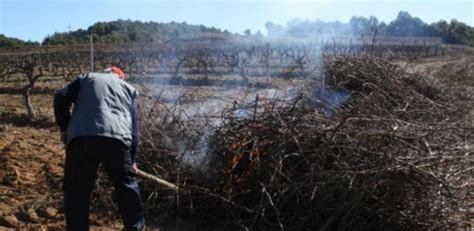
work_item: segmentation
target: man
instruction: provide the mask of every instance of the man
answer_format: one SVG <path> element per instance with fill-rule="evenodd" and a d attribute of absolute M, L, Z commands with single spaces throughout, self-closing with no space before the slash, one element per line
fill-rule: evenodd
<path fill-rule="evenodd" d="M 118 67 L 107 68 L 105 73 L 90 73 L 81 75 L 56 93 L 54 99 L 54 111 L 57 124 L 60 128 L 63 140 L 66 146 L 66 158 L 63 187 L 64 197 L 64 205 L 67 230 L 89 230 L 89 213 L 90 195 L 93 189 L 99 163 L 103 164 L 114 186 L 120 212 L 126 230 L 142 230 L 144 226 L 144 217 L 138 185 L 135 179 L 136 159 L 138 144 L 138 128 L 136 102 L 138 92 L 130 85 L 124 81 L 125 75 Z M 70 112 L 71 104 L 75 104 L 71 116 Z"/>

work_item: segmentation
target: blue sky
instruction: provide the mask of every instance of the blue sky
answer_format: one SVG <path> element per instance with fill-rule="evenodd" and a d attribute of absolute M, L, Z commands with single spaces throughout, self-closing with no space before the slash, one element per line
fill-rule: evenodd
<path fill-rule="evenodd" d="M 352 15 L 367 17 L 373 15 L 383 21 L 388 22 L 394 19 L 400 10 L 408 11 L 412 16 L 416 16 L 429 23 L 442 19 L 449 20 L 455 18 L 474 27 L 474 0 L 326 0 L 193 0 L 50 0 L 0 0 L 0 34 L 26 40 L 41 41 L 49 34 L 82 28 L 84 29 L 98 21 L 110 21 L 118 19 L 126 19 L 146 21 L 168 22 L 173 21 L 181 22 L 185 21 L 191 24 L 202 24 L 240 33 L 246 29 L 250 29 L 254 32 L 259 30 L 266 35 L 264 24 L 268 21 L 284 25 L 289 19 L 300 18 L 304 20 L 314 20 L 318 18 L 327 21 L 339 20 L 347 23 Z"/>

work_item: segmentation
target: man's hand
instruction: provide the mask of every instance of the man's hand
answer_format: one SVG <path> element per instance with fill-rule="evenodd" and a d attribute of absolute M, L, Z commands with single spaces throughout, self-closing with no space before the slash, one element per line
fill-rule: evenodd
<path fill-rule="evenodd" d="M 134 173 L 136 173 L 138 169 L 136 163 L 133 163 L 132 165 L 132 169 Z"/>
<path fill-rule="evenodd" d="M 67 143 L 67 133 L 65 132 L 60 132 L 60 138 L 61 140 L 64 144 L 65 146 Z"/>

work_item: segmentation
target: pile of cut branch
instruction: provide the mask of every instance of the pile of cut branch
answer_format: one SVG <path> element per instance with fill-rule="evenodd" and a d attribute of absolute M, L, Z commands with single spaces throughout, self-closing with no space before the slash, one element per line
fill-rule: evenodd
<path fill-rule="evenodd" d="M 324 58 L 324 75 L 302 94 L 292 100 L 282 101 L 259 98 L 247 105 L 236 105 L 222 113 L 222 123 L 209 139 L 208 169 L 212 177 L 205 180 L 180 162 L 180 156 L 170 143 L 178 137 L 192 133 L 189 137 L 199 136 L 199 129 L 188 127 L 177 118 L 170 118 L 172 113 L 161 105 L 150 106 L 141 113 L 145 117 L 142 128 L 143 139 L 141 163 L 145 170 L 176 183 L 180 188 L 176 191 L 166 191 L 150 184 L 143 185 L 150 213 L 160 215 L 170 211 L 208 219 L 212 223 L 230 224 L 250 230 L 305 230 L 324 229 L 329 230 L 366 229 L 441 229 L 468 222 L 467 213 L 461 212 L 468 207 L 468 196 L 474 189 L 473 153 L 470 147 L 473 136 L 472 127 L 464 122 L 463 105 L 458 105 L 452 94 L 426 82 L 419 76 L 408 74 L 398 67 L 380 59 L 368 57 L 339 56 Z M 330 94 L 320 92 L 343 91 L 350 96 L 344 103 L 335 103 Z M 248 107 L 254 112 L 251 116 L 237 117 L 235 111 Z"/>

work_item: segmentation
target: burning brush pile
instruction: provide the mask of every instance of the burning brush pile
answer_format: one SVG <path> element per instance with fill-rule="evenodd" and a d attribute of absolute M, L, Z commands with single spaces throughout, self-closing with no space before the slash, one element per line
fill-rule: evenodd
<path fill-rule="evenodd" d="M 175 140 L 202 140 L 204 125 L 192 126 L 173 116 L 172 110 L 153 100 L 145 100 L 143 108 L 142 141 L 140 165 L 143 169 L 178 185 L 179 190 L 166 190 L 143 180 L 144 198 L 149 214 L 201 217 L 212 223 L 228 224 L 248 230 L 305 230 L 324 229 L 329 230 L 364 229 L 439 229 L 458 225 L 467 220 L 468 195 L 473 191 L 473 154 L 469 142 L 473 137 L 472 129 L 464 121 L 463 105 L 458 105 L 452 94 L 426 82 L 419 76 L 408 74 L 398 67 L 378 58 L 346 56 L 325 57 L 322 78 L 290 100 L 279 100 L 260 97 L 245 105 L 236 104 L 222 112 L 221 122 L 208 137 L 207 157 L 205 163 L 191 167 L 183 162 Z M 243 107 L 251 111 L 247 116 L 237 116 Z M 345 92 L 342 96 L 333 92 Z M 344 102 L 333 97 L 344 98 Z"/>

